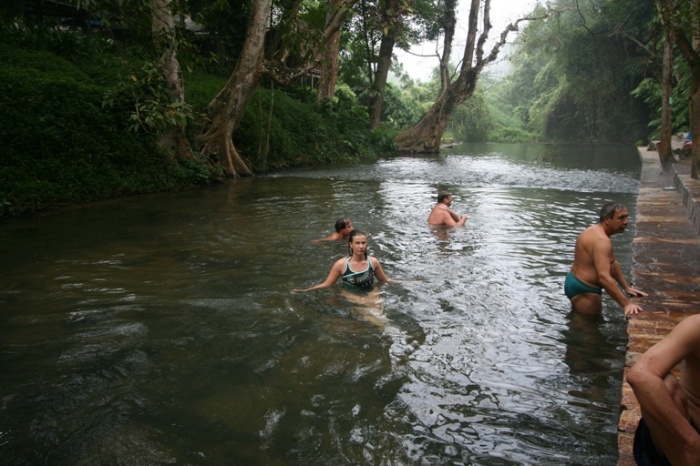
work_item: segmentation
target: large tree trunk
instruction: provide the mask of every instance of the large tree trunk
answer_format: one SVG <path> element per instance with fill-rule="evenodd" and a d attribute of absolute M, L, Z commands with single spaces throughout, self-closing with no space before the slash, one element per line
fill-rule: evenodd
<path fill-rule="evenodd" d="M 398 150 L 402 152 L 425 153 L 435 153 L 439 152 L 442 136 L 452 113 L 459 105 L 473 95 L 477 81 L 477 74 L 468 74 L 451 84 L 438 98 L 427 112 L 415 126 L 398 134 L 395 139 Z"/>
<path fill-rule="evenodd" d="M 446 9 L 441 23 L 445 38 L 445 46 L 443 50 L 443 55 L 440 59 L 440 69 L 442 89 L 440 94 L 433 105 L 414 127 L 397 134 L 395 141 L 398 149 L 403 152 L 434 153 L 439 152 L 442 136 L 450 116 L 457 106 L 470 97 L 474 92 L 480 69 L 473 66 L 480 5 L 480 0 L 472 0 L 467 29 L 467 42 L 465 47 L 461 70 L 455 81 L 451 83 L 448 74 L 448 65 L 450 61 L 451 42 L 455 32 L 456 22 L 455 9 L 458 3 L 454 0 L 449 0 L 444 3 Z M 487 34 L 491 24 L 487 22 L 489 16 L 490 0 L 485 0 L 484 24 L 485 30 L 482 34 Z M 484 43 L 479 43 L 482 48 Z"/>
<path fill-rule="evenodd" d="M 670 104 L 671 92 L 671 85 L 673 61 L 672 48 L 672 36 L 664 26 L 665 32 L 665 37 L 663 53 L 662 74 L 662 101 L 661 124 L 661 133 L 660 142 L 657 147 L 661 165 L 664 171 L 669 172 L 672 166 L 673 156 L 671 141 L 672 137 L 672 109 Z"/>
<path fill-rule="evenodd" d="M 430 153 L 439 152 L 440 144 L 446 125 L 453 111 L 463 102 L 473 95 L 480 73 L 485 65 L 495 60 L 509 33 L 517 30 L 519 22 L 537 18 L 522 18 L 508 25 L 501 34 L 499 39 L 488 54 L 484 56 L 484 46 L 491 28 L 490 15 L 490 0 L 472 0 L 467 27 L 467 39 L 458 75 L 454 81 L 450 82 L 446 67 L 449 62 L 450 44 L 446 43 L 440 62 L 443 85 L 442 93 L 428 111 L 414 127 L 398 133 L 395 140 L 398 149 L 403 152 L 415 152 Z M 442 24 L 445 39 L 454 37 L 455 27 L 454 21 L 456 1 L 448 0 L 445 4 L 446 11 Z M 478 32 L 480 8 L 482 1 L 484 6 L 481 24 L 481 33 Z"/>
<path fill-rule="evenodd" d="M 333 98 L 337 81 L 339 65 L 339 53 L 341 33 L 341 29 L 339 28 L 330 34 L 329 34 L 320 64 L 321 64 L 319 87 L 317 97 L 317 102 Z M 339 8 L 341 0 L 332 0 L 329 4 L 326 20 L 326 28 L 333 22 Z"/>
<path fill-rule="evenodd" d="M 247 32 L 243 49 L 233 72 L 225 86 L 211 102 L 207 110 L 207 123 L 200 137 L 203 144 L 202 153 L 218 156 L 219 165 L 223 166 L 228 175 L 233 177 L 252 174 L 251 166 L 240 156 L 233 143 L 232 136 L 239 125 L 244 113 L 247 104 L 259 81 L 261 75 L 264 55 L 264 45 L 267 19 L 271 6 L 271 0 L 254 0 L 252 13 Z"/>
<path fill-rule="evenodd" d="M 382 17 L 382 35 L 374 78 L 371 84 L 369 109 L 370 119 L 370 129 L 375 130 L 380 124 L 387 80 L 391 65 L 394 47 L 396 43 L 397 31 L 402 25 L 402 15 L 406 15 L 406 10 L 404 10 L 402 0 L 384 0 L 381 13 Z"/>
<path fill-rule="evenodd" d="M 390 69 L 395 41 L 395 33 L 393 29 L 389 29 L 382 37 L 375 76 L 370 94 L 370 103 L 369 107 L 370 117 L 370 129 L 374 130 L 380 125 L 384 95 L 388 74 Z"/>
<path fill-rule="evenodd" d="M 171 0 L 151 0 L 152 31 L 156 48 L 161 55 L 161 66 L 167 86 L 176 102 L 185 103 L 184 81 L 176 52 L 175 37 L 175 24 L 170 5 Z M 177 126 L 161 134 L 158 139 L 158 146 L 169 154 L 181 159 L 194 159 L 193 153 L 185 132 L 185 127 Z"/>

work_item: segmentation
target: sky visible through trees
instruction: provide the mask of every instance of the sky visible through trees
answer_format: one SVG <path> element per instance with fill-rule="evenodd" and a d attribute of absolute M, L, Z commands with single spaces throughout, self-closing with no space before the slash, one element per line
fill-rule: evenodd
<path fill-rule="evenodd" d="M 432 70 L 440 64 L 436 55 L 436 45 L 433 41 L 412 46 L 409 54 L 398 48 L 394 51 L 405 71 L 411 78 L 425 82 L 431 80 Z M 537 3 L 537 0 L 493 0 L 491 7 L 491 18 L 494 26 L 491 34 L 492 38 L 499 35 L 507 24 L 514 21 L 532 11 Z M 459 26 L 465 24 L 468 16 L 469 2 L 461 1 L 458 6 L 458 25 L 456 30 L 457 38 L 454 45 L 458 47 L 464 44 L 466 33 L 465 27 Z M 511 34 L 509 42 L 513 41 L 517 35 Z M 497 62 L 487 68 L 496 68 L 499 63 Z"/>

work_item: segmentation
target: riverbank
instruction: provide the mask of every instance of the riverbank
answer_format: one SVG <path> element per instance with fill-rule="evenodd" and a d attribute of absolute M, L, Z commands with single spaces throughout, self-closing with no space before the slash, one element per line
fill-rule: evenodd
<path fill-rule="evenodd" d="M 633 241 L 633 259 L 632 278 L 635 286 L 650 294 L 640 302 L 645 312 L 631 319 L 627 326 L 628 340 L 618 433 L 619 466 L 635 466 L 632 450 L 634 435 L 640 415 L 639 405 L 626 379 L 627 372 L 641 354 L 663 337 L 679 322 L 690 314 L 700 312 L 700 182 L 690 178 L 690 160 L 674 164 L 671 173 L 664 173 L 660 166 L 658 154 L 640 146 L 639 151 L 643 166 L 636 213 L 636 232 Z"/>

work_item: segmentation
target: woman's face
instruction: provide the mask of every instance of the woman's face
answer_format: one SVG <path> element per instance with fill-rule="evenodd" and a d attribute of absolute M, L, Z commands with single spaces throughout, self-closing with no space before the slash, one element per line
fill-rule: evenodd
<path fill-rule="evenodd" d="M 350 246 L 353 252 L 357 254 L 364 254 L 367 249 L 367 239 L 365 235 L 360 235 L 358 234 L 352 238 L 352 241 L 350 242 Z"/>

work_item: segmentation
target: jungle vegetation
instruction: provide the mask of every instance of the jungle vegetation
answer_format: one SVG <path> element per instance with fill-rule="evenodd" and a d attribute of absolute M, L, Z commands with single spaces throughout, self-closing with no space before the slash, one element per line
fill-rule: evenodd
<path fill-rule="evenodd" d="M 466 21 L 456 17 L 457 0 L 7 0 L 0 10 L 0 216 L 22 215 L 69 204 L 158 191 L 173 190 L 302 165 L 342 163 L 405 151 L 435 153 L 448 141 L 550 142 L 643 144 L 651 140 L 668 140 L 670 134 L 700 125 L 696 101 L 700 83 L 693 79 L 697 58 L 697 1 L 550 0 L 500 31 L 493 31 L 489 7 L 504 0 L 463 0 L 470 12 Z M 425 41 L 437 41 L 440 47 L 432 77 L 427 83 L 411 79 L 395 60 L 395 51 Z M 507 74 L 492 72 L 491 64 L 505 60 L 510 63 Z M 466 41 L 456 41 L 456 29 L 466 30 Z"/>

